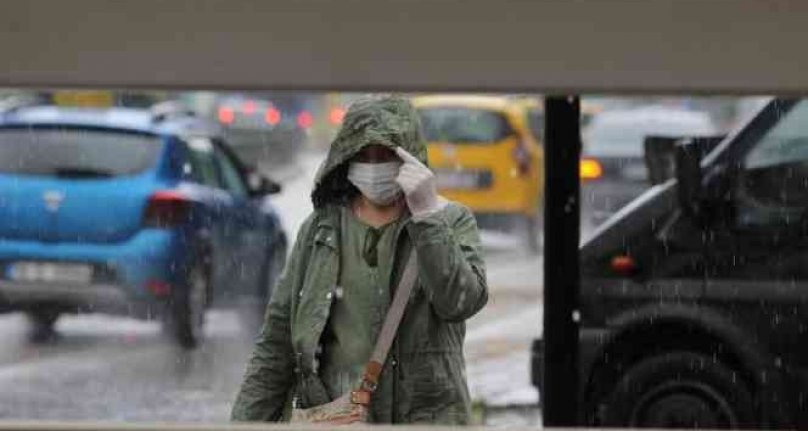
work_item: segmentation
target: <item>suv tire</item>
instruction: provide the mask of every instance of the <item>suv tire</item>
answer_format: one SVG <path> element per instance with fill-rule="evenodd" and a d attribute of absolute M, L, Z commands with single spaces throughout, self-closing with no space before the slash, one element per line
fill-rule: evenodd
<path fill-rule="evenodd" d="M 724 365 L 718 360 L 702 354 L 690 352 L 670 352 L 642 360 L 630 368 L 622 377 L 613 391 L 599 407 L 598 414 L 601 424 L 608 427 L 701 428 L 711 428 L 715 429 L 748 427 L 756 423 L 756 409 L 752 396 L 740 374 Z"/>

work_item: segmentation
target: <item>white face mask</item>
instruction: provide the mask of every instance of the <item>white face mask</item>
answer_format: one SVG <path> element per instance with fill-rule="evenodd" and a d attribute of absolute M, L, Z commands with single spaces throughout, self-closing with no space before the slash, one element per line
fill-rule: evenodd
<path fill-rule="evenodd" d="M 401 189 L 396 180 L 402 162 L 371 163 L 351 162 L 349 166 L 348 175 L 348 179 L 353 185 L 357 187 L 364 196 L 372 202 L 379 205 L 386 205 L 390 204 L 396 200 L 401 192 Z"/>

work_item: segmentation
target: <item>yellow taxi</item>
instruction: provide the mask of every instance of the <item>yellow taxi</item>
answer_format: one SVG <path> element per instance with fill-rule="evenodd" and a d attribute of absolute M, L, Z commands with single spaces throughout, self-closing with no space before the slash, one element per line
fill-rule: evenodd
<path fill-rule="evenodd" d="M 428 147 L 429 162 L 436 174 L 439 190 L 443 196 L 466 205 L 474 212 L 481 227 L 503 230 L 521 230 L 531 248 L 538 248 L 541 225 L 541 207 L 543 191 L 543 150 L 538 139 L 531 132 L 524 107 L 505 96 L 481 95 L 423 95 L 413 97 L 412 101 L 419 113 Z"/>

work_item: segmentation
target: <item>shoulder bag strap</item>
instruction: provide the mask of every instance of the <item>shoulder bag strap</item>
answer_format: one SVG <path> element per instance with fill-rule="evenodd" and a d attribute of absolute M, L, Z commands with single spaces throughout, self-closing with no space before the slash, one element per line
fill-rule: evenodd
<path fill-rule="evenodd" d="M 360 389 L 352 393 L 352 398 L 355 403 L 369 405 L 370 394 L 375 390 L 387 356 L 394 340 L 411 293 L 414 287 L 417 276 L 417 253 L 413 247 L 395 292 L 393 300 L 387 314 L 373 352 L 369 361 L 366 366 Z"/>

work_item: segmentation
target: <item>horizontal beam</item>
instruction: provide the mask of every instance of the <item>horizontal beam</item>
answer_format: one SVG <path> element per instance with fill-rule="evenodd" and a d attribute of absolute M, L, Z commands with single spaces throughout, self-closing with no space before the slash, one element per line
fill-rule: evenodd
<path fill-rule="evenodd" d="M 328 430 L 334 428 L 325 426 L 301 425 L 267 423 L 189 424 L 151 423 L 132 424 L 105 422 L 19 421 L 1 421 L 0 426 L 0 431 L 159 431 L 284 431 L 315 430 Z M 425 425 L 419 426 L 367 425 L 365 426 L 350 426 L 351 431 L 442 431 L 448 429 L 444 426 L 431 426 Z M 521 431 L 534 431 L 536 427 L 509 427 L 508 430 Z M 477 427 L 464 427 L 463 431 L 481 431 L 491 428 Z M 584 428 L 564 428 L 563 431 L 588 430 Z M 544 428 L 548 431 L 553 431 L 555 428 Z"/>
<path fill-rule="evenodd" d="M 808 93 L 808 57 L 802 54 L 808 35 L 808 2 L 800 0 L 642 0 L 607 0 L 547 1 L 522 0 L 216 0 L 4 0 L 0 17 L 0 86 L 213 89 L 531 91 L 550 93 Z"/>

